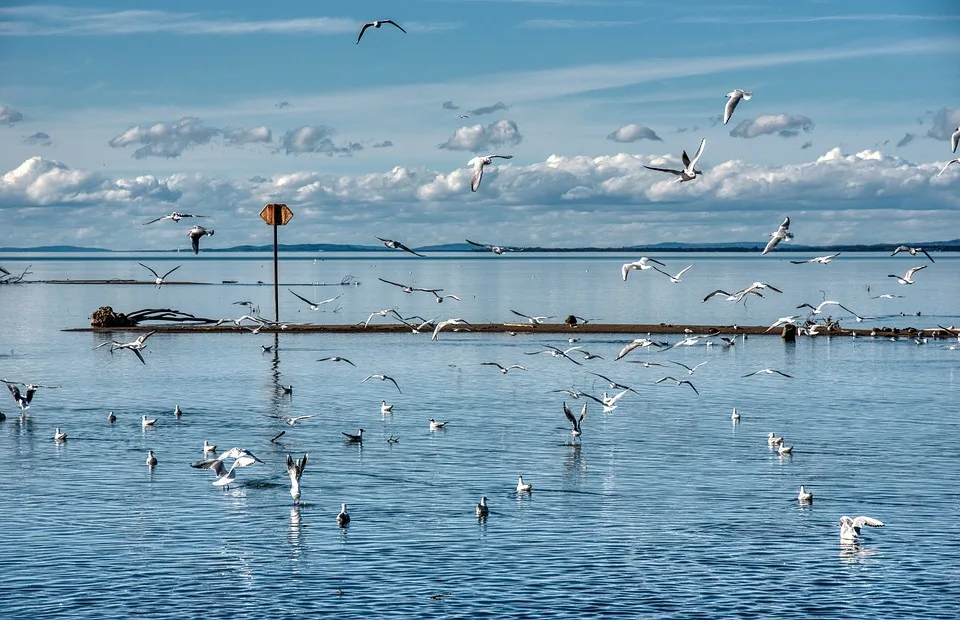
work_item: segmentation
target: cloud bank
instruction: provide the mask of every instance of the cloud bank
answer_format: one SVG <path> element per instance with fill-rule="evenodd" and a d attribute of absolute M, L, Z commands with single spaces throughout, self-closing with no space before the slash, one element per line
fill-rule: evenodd
<path fill-rule="evenodd" d="M 216 128 L 205 125 L 198 117 L 183 117 L 179 121 L 168 123 L 157 123 L 151 126 L 134 125 L 109 141 L 108 145 L 114 148 L 123 148 L 133 145 L 142 145 L 132 153 L 134 158 L 141 159 L 150 157 L 173 158 L 179 157 L 185 150 L 214 142 L 230 146 L 236 146 L 254 143 L 268 143 L 272 141 L 272 132 L 267 128 L 262 126 L 247 130 L 232 128 Z"/>
<path fill-rule="evenodd" d="M 332 140 L 336 132 L 332 128 L 325 126 L 316 126 L 304 125 L 297 129 L 286 132 L 280 140 L 280 146 L 278 150 L 290 154 L 297 155 L 307 153 L 321 153 L 330 156 L 336 155 L 343 156 L 349 156 L 365 147 L 355 142 L 349 142 L 338 144 Z"/>

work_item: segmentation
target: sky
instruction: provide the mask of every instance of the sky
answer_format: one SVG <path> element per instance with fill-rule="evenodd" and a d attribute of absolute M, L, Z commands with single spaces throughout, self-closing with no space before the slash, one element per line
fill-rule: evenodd
<path fill-rule="evenodd" d="M 174 211 L 206 215 L 203 224 L 217 232 L 202 247 L 270 244 L 273 233 L 257 216 L 267 202 L 285 202 L 296 215 L 280 234 L 281 243 L 377 244 L 374 235 L 396 239 L 412 247 L 472 240 L 499 245 L 560 247 L 766 240 L 787 215 L 797 244 L 894 243 L 957 239 L 960 234 L 960 164 L 936 175 L 952 157 L 950 135 L 960 127 L 960 4 L 952 0 L 736 1 L 586 0 L 434 0 L 323 2 L 314 1 L 202 3 L 107 1 L 1 5 L 0 13 L 0 246 L 76 245 L 122 249 L 187 248 L 190 221 L 142 223 Z M 691 155 L 705 138 L 700 177 L 685 183 L 642 166 L 677 167 L 684 150 Z M 470 192 L 471 158 L 487 154 L 513 155 L 487 166 L 479 191 Z M 754 93 L 722 124 L 726 94 L 738 88 Z M 362 23 L 393 18 L 407 33 L 386 24 L 357 38 Z"/>

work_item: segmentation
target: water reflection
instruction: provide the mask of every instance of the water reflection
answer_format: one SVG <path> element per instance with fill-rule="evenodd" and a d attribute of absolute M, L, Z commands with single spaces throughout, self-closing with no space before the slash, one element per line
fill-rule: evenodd
<path fill-rule="evenodd" d="M 840 548 L 839 557 L 845 564 L 859 564 L 877 554 L 878 550 L 874 548 L 863 547 L 860 542 L 840 542 Z"/>
<path fill-rule="evenodd" d="M 301 507 L 296 505 L 291 508 L 289 522 L 288 541 L 292 547 L 296 548 L 300 546 L 300 537 L 302 526 Z"/>

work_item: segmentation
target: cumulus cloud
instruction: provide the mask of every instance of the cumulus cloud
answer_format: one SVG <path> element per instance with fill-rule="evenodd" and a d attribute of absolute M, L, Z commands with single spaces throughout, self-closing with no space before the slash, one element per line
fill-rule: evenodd
<path fill-rule="evenodd" d="M 438 148 L 448 150 L 478 152 L 494 147 L 520 144 L 523 138 L 516 123 L 510 120 L 501 120 L 490 124 L 485 127 L 480 124 L 458 128 L 452 137 L 442 144 L 438 145 Z"/>
<path fill-rule="evenodd" d="M 133 202 L 162 203 L 177 202 L 182 193 L 171 188 L 167 182 L 150 175 L 137 176 L 130 179 L 108 179 L 95 172 L 71 169 L 59 162 L 39 157 L 32 157 L 15 169 L 8 172 L 0 179 L 0 208 L 24 206 L 79 205 L 110 203 L 124 204 Z"/>
<path fill-rule="evenodd" d="M 453 101 L 446 101 L 441 104 L 442 109 L 451 110 L 456 110 L 460 109 L 460 106 L 456 105 L 455 105 Z"/>
<path fill-rule="evenodd" d="M 282 109 L 291 107 L 293 105 L 287 101 L 281 101 L 275 104 L 275 105 L 278 109 Z"/>
<path fill-rule="evenodd" d="M 492 105 L 480 107 L 469 111 L 470 114 L 480 116 L 478 115 L 483 115 L 495 113 L 495 112 L 508 109 L 508 106 L 503 103 L 501 100 Z"/>
<path fill-rule="evenodd" d="M 802 144 L 800 148 L 801 150 L 805 150 L 813 146 L 813 145 L 812 141 L 808 141 Z"/>
<path fill-rule="evenodd" d="M 376 143 L 372 145 L 372 148 L 386 148 L 394 146 L 393 142 L 389 140 L 384 140 L 384 141 Z"/>
<path fill-rule="evenodd" d="M 112 148 L 122 148 L 132 145 L 142 145 L 132 155 L 137 159 L 152 157 L 177 158 L 187 149 L 216 142 L 234 146 L 255 143 L 268 143 L 272 141 L 272 132 L 263 126 L 250 129 L 228 128 L 217 128 L 206 125 L 197 117 L 183 117 L 179 121 L 168 123 L 157 123 L 151 126 L 134 126 L 107 142 Z"/>
<path fill-rule="evenodd" d="M 315 126 L 305 125 L 293 130 L 286 132 L 280 140 L 279 150 L 289 154 L 299 155 L 305 153 L 322 153 L 331 156 L 335 155 L 348 156 L 364 148 L 361 144 L 354 142 L 349 142 L 338 144 L 334 142 L 333 137 L 336 133 L 334 129 L 326 126 Z"/>
<path fill-rule="evenodd" d="M 927 131 L 926 136 L 938 140 L 949 140 L 951 136 L 960 126 L 960 108 L 954 109 L 942 108 L 932 114 L 932 125 Z"/>
<path fill-rule="evenodd" d="M 22 113 L 14 108 L 4 105 L 0 105 L 0 124 L 11 125 L 23 121 L 24 118 Z"/>
<path fill-rule="evenodd" d="M 648 127 L 636 124 L 628 124 L 619 128 L 607 135 L 607 139 L 619 143 L 631 143 L 642 139 L 646 139 L 654 141 L 663 141 L 653 130 Z"/>
<path fill-rule="evenodd" d="M 762 115 L 753 120 L 743 120 L 729 134 L 734 137 L 753 138 L 763 135 L 776 134 L 784 138 L 795 137 L 802 131 L 808 133 L 812 131 L 814 127 L 813 121 L 807 117 L 798 115 L 778 114 L 774 115 Z"/>
<path fill-rule="evenodd" d="M 899 148 L 904 147 L 912 142 L 918 137 L 917 134 L 907 133 L 897 142 L 896 147 Z"/>
<path fill-rule="evenodd" d="M 37 132 L 31 135 L 23 137 L 22 142 L 27 145 L 48 147 L 53 145 L 53 142 L 49 134 L 42 132 Z"/>

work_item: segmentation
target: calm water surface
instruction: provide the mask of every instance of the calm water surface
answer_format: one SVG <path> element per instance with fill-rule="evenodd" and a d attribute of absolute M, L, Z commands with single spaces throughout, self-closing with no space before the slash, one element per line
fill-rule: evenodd
<path fill-rule="evenodd" d="M 789 345 L 774 337 L 752 337 L 731 348 L 698 345 L 658 354 L 639 349 L 617 363 L 613 358 L 630 337 L 586 334 L 577 344 L 602 357 L 579 365 L 535 353 L 545 344 L 572 346 L 563 335 L 442 333 L 436 342 L 425 334 L 152 336 L 142 365 L 126 351 L 91 350 L 107 337 L 59 330 L 86 325 L 95 308 L 170 307 L 214 318 L 240 316 L 232 301 L 251 299 L 270 315 L 272 270 L 268 257 L 134 255 L 117 260 L 86 260 L 82 257 L 4 257 L 0 262 L 10 270 L 31 263 L 36 279 L 145 278 L 138 259 L 162 271 L 184 264 L 170 279 L 238 285 L 146 287 L 36 284 L 0 287 L 0 372 L 4 379 L 62 384 L 59 390 L 39 390 L 24 420 L 8 395 L 0 403 L 0 511 L 5 526 L 0 545 L 0 617 L 287 617 L 313 611 L 351 617 L 577 617 L 612 614 L 652 617 L 764 617 L 783 612 L 849 618 L 954 617 L 960 594 L 960 500 L 955 451 L 960 352 L 944 341 L 805 338 Z M 859 327 L 956 324 L 960 259 L 941 255 L 908 288 L 887 277 L 921 262 L 873 255 L 842 257 L 829 265 L 791 265 L 784 256 L 659 255 L 673 273 L 695 263 L 679 285 L 654 272 L 633 272 L 624 284 L 618 266 L 639 256 L 444 257 L 420 260 L 378 255 L 292 258 L 281 264 L 281 280 L 312 300 L 345 295 L 316 313 L 282 290 L 281 318 L 289 322 L 353 323 L 387 306 L 405 313 L 480 321 L 513 321 L 509 310 L 563 317 L 571 313 L 608 322 L 768 324 L 825 295 L 870 318 Z M 561 411 L 565 399 L 578 414 L 583 401 L 550 390 L 575 387 L 598 395 L 609 386 L 592 371 L 636 387 L 608 414 L 591 402 L 578 446 Z M 266 463 L 242 469 L 227 490 L 212 486 L 213 473 L 188 466 L 201 458 L 204 439 L 223 449 L 245 446 Z M 836 523 L 843 514 L 873 516 L 886 522 L 855 547 L 841 547 Z M 758 279 L 784 290 L 743 304 L 699 300 L 713 288 L 740 289 Z M 283 459 L 309 452 L 301 507 L 293 506 Z M 408 295 L 375 280 L 379 277 L 456 294 L 464 301 L 438 304 L 425 294 Z M 771 430 L 795 447 L 792 457 L 780 458 L 765 445 Z M 521 363 L 529 370 L 502 375 L 484 362 Z M 482 494 L 489 499 L 490 517 L 480 524 L 473 509 Z M 686 387 L 654 381 L 666 375 L 693 381 L 701 396 Z M 741 376 L 764 367 L 778 368 L 794 377 Z M 334 518 L 345 501 L 354 520 L 339 530 Z M 346 443 L 341 433 L 366 429 L 363 447 Z M 372 372 L 395 377 L 403 393 L 387 382 L 360 380 Z M 801 483 L 815 493 L 811 507 L 795 501 Z M 349 273 L 360 286 L 302 286 L 339 280 Z M 514 493 L 518 473 L 535 486 L 531 495 Z M 289 427 L 275 416 L 315 415 Z M 358 367 L 315 359 L 342 354 Z M 446 431 L 430 432 L 429 418 L 448 421 Z M 665 360 L 702 365 L 692 375 Z M 141 430 L 143 414 L 160 419 L 154 429 Z M 70 436 L 62 445 L 52 440 L 56 426 Z M 901 299 L 869 299 L 886 291 L 907 295 Z M 148 449 L 160 460 L 152 470 L 144 463 Z M 632 365 L 630 359 L 661 362 L 667 367 Z M 378 411 L 383 399 L 395 405 L 389 416 Z M 734 405 L 743 415 L 739 425 L 729 419 Z"/>

